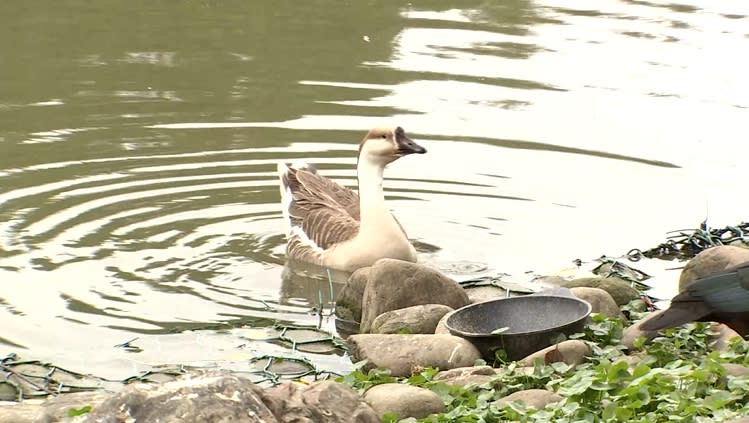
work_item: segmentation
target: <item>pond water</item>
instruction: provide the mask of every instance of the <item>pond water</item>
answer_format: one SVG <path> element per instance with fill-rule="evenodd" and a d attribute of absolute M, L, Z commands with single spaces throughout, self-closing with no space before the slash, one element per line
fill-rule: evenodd
<path fill-rule="evenodd" d="M 329 290 L 326 282 L 299 278 L 284 271 L 284 240 L 275 163 L 303 159 L 341 183 L 354 185 L 356 144 L 372 125 L 399 124 L 429 152 L 397 161 L 385 173 L 389 204 L 419 248 L 421 261 L 459 279 L 504 272 L 521 279 L 570 267 L 573 260 L 622 255 L 632 248 L 651 248 L 664 240 L 668 231 L 695 227 L 704 220 L 716 227 L 745 221 L 749 195 L 745 195 L 749 101 L 749 5 L 743 0 L 670 2 L 636 0 L 558 1 L 552 0 L 367 2 L 210 0 L 180 1 L 32 1 L 0 3 L 0 288 L 0 352 L 53 361 L 62 367 L 117 378 L 163 363 L 216 363 L 230 367 L 260 353 L 283 351 L 283 347 L 260 342 L 238 349 L 250 331 L 273 323 L 316 325 L 320 294 Z M 664 298 L 672 294 L 679 263 L 650 265 Z M 346 370 L 348 358 L 319 354 L 312 357 L 321 367 Z M 113 347 L 136 337 L 140 352 Z"/>

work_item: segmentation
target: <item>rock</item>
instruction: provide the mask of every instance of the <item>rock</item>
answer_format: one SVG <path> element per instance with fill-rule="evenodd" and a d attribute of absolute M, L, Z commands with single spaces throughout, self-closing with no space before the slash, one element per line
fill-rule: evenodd
<path fill-rule="evenodd" d="M 549 364 L 555 362 L 563 362 L 569 365 L 574 366 L 584 363 L 587 359 L 586 357 L 591 351 L 585 342 L 577 340 L 567 340 L 554 345 L 550 346 L 528 356 L 521 360 L 519 364 L 529 366 L 533 365 L 536 359 L 540 359 L 542 363 Z"/>
<path fill-rule="evenodd" d="M 360 334 L 351 336 L 346 340 L 350 352 L 355 362 L 367 360 L 364 370 L 369 370 L 375 368 L 386 368 L 390 370 L 393 376 L 407 376 L 425 367 L 432 367 L 444 370 L 473 365 L 481 356 L 475 346 L 465 339 L 449 335 L 424 335 L 418 334 L 408 335 L 386 334 Z"/>
<path fill-rule="evenodd" d="M 562 283 L 561 286 L 569 288 L 582 287 L 599 288 L 604 290 L 609 293 L 618 306 L 624 305 L 635 299 L 640 298 L 640 293 L 627 281 L 613 276 L 611 277 L 593 277 L 579 278 L 568 281 Z"/>
<path fill-rule="evenodd" d="M 123 390 L 103 402 L 86 415 L 85 422 L 121 423 L 133 421 L 156 421 L 164 423 L 189 421 L 234 422 L 251 422 L 264 421 L 270 423 L 278 421 L 262 401 L 262 390 L 248 379 L 232 375 L 227 372 L 206 372 L 186 375 L 173 381 L 160 384 L 151 384 L 139 383 L 126 386 Z"/>
<path fill-rule="evenodd" d="M 599 313 L 611 318 L 619 318 L 626 322 L 626 320 L 619 307 L 610 294 L 606 291 L 600 288 L 580 287 L 573 287 L 571 290 L 573 295 L 591 304 L 593 313 Z"/>
<path fill-rule="evenodd" d="M 732 363 L 722 363 L 721 366 L 726 370 L 727 374 L 736 377 L 744 377 L 749 375 L 749 367 L 743 365 Z"/>
<path fill-rule="evenodd" d="M 435 329 L 434 334 L 441 335 L 451 335 L 451 333 L 447 327 L 445 323 L 448 318 L 455 312 L 451 311 L 443 316 L 439 321 Z"/>
<path fill-rule="evenodd" d="M 528 407 L 533 407 L 537 409 L 542 409 L 549 404 L 561 401 L 564 398 L 553 392 L 543 389 L 530 389 L 513 393 L 495 401 L 495 405 L 498 407 L 502 407 L 510 402 L 521 401 Z"/>
<path fill-rule="evenodd" d="M 641 329 L 640 326 L 645 322 L 663 312 L 663 310 L 659 310 L 638 321 L 624 329 L 620 343 L 628 349 L 632 349 L 634 345 L 635 340 L 642 336 L 644 337 L 646 342 L 648 342 L 658 336 L 658 331 L 650 331 Z"/>
<path fill-rule="evenodd" d="M 476 303 L 488 301 L 500 298 L 504 298 L 508 296 L 508 291 L 502 288 L 495 286 L 490 285 L 488 286 L 478 286 L 464 289 L 466 292 L 471 303 Z"/>
<path fill-rule="evenodd" d="M 737 332 L 725 324 L 715 323 L 711 325 L 711 331 L 715 333 L 715 334 L 711 336 L 711 341 L 715 342 L 712 346 L 715 350 L 723 352 L 727 351 L 732 338 L 737 337 L 741 339 L 741 335 Z"/>
<path fill-rule="evenodd" d="M 419 334 L 433 334 L 441 317 L 454 310 L 448 306 L 437 304 L 426 304 L 422 305 L 413 306 L 387 312 L 380 315 L 373 321 L 370 333 L 389 334 L 402 333 Z"/>
<path fill-rule="evenodd" d="M 338 294 L 336 301 L 336 315 L 343 319 L 351 320 L 360 322 L 362 313 L 362 303 L 365 289 L 369 279 L 371 267 L 365 267 L 356 270 L 348 279 L 342 290 Z"/>
<path fill-rule="evenodd" d="M 392 383 L 387 383 L 374 386 L 367 391 L 364 396 L 364 400 L 373 408 L 378 416 L 382 416 L 387 413 L 394 413 L 398 415 L 399 419 L 414 418 L 422 418 L 431 414 L 443 412 L 445 409 L 445 405 L 437 394 L 427 389 L 404 384 Z"/>
<path fill-rule="evenodd" d="M 362 306 L 361 330 L 365 333 L 370 331 L 372 323 L 376 317 L 385 312 L 417 305 L 430 304 L 441 304 L 456 309 L 469 304 L 469 300 L 465 292 L 458 283 L 437 271 L 428 267 L 414 263 L 392 259 L 381 259 L 374 263 L 370 270 L 368 282 L 364 290 Z"/>
<path fill-rule="evenodd" d="M 471 384 L 480 385 L 488 382 L 497 376 L 497 371 L 490 366 L 484 365 L 485 366 L 464 367 L 441 371 L 433 377 L 433 381 L 440 381 L 452 385 L 463 386 Z"/>
<path fill-rule="evenodd" d="M 724 420 L 723 423 L 749 423 L 749 417 L 744 417 L 742 418 L 735 419 L 729 420 Z"/>
<path fill-rule="evenodd" d="M 685 286 L 698 279 L 703 278 L 711 274 L 725 270 L 730 267 L 744 263 L 749 261 L 749 249 L 733 246 L 717 246 L 703 251 L 696 256 L 687 263 L 681 273 L 679 283 L 679 292 L 683 291 Z"/>
<path fill-rule="evenodd" d="M 69 411 L 75 409 L 81 409 L 87 406 L 94 408 L 112 395 L 110 392 L 98 391 L 68 393 L 49 398 L 45 401 L 34 404 L 27 402 L 19 403 L 11 405 L 0 405 L 0 422 L 32 422 L 41 423 L 62 421 L 66 419 Z"/>
<path fill-rule="evenodd" d="M 276 417 L 278 422 L 309 423 L 323 422 L 330 423 L 375 423 L 380 421 L 375 411 L 354 391 L 342 384 L 331 381 L 324 381 L 307 386 L 292 382 L 286 382 L 276 387 L 266 390 L 263 394 L 263 398 L 268 407 Z M 251 421 L 258 422 L 263 420 L 257 419 Z"/>

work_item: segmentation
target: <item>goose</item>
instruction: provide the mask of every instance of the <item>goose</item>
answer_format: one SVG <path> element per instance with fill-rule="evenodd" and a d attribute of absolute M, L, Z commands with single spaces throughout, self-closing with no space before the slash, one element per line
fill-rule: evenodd
<path fill-rule="evenodd" d="M 319 174 L 315 167 L 301 163 L 292 167 L 280 162 L 278 166 L 283 216 L 287 227 L 287 258 L 347 272 L 371 265 L 380 258 L 393 258 L 416 263 L 416 252 L 400 224 L 385 206 L 383 186 L 383 173 L 386 166 L 399 158 L 411 154 L 424 154 L 427 150 L 409 138 L 401 127 L 371 129 L 359 144 L 357 163 L 358 194 L 352 190 L 338 184 Z"/>
<path fill-rule="evenodd" d="M 639 327 L 644 330 L 651 331 L 677 326 L 694 321 L 714 321 L 724 323 L 743 336 L 749 334 L 749 261 L 720 272 L 696 280 L 687 286 L 683 291 L 673 298 L 669 308 L 643 322 Z"/>

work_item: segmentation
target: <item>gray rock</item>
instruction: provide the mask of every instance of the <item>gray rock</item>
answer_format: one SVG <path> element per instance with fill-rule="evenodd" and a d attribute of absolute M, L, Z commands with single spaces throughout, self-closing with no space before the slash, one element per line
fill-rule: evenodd
<path fill-rule="evenodd" d="M 451 307 L 439 304 L 427 304 L 408 307 L 383 313 L 373 321 L 370 333 L 391 334 L 399 333 L 422 334 L 433 334 L 441 317 L 454 310 Z"/>
<path fill-rule="evenodd" d="M 306 387 L 294 382 L 288 382 L 267 390 L 263 394 L 263 399 L 278 421 L 284 423 L 315 423 L 319 422 L 334 423 L 376 423 L 380 421 L 375 411 L 358 395 L 354 391 L 342 384 L 330 381 L 325 381 Z M 257 422 L 262 420 L 252 420 Z"/>
<path fill-rule="evenodd" d="M 336 299 L 336 314 L 341 318 L 360 322 L 362 313 L 362 303 L 365 289 L 369 279 L 371 267 L 365 267 L 356 270 L 349 278 L 347 282 L 339 293 Z"/>
<path fill-rule="evenodd" d="M 550 346 L 534 353 L 520 360 L 521 365 L 525 365 L 529 366 L 533 365 L 536 359 L 540 359 L 542 363 L 547 364 L 557 362 L 563 362 L 569 365 L 574 366 L 581 364 L 587 361 L 586 357 L 590 354 L 590 350 L 585 342 L 577 340 L 567 340 L 554 345 Z"/>
<path fill-rule="evenodd" d="M 450 385 L 465 386 L 470 384 L 481 385 L 488 382 L 497 376 L 497 371 L 490 366 L 484 365 L 485 366 L 463 367 L 442 371 L 436 374 L 433 378 L 434 381 L 441 381 Z"/>
<path fill-rule="evenodd" d="M 497 407 L 501 407 L 511 402 L 519 401 L 523 402 L 526 406 L 538 409 L 542 409 L 549 404 L 561 401 L 564 398 L 553 392 L 543 389 L 530 389 L 513 393 L 497 400 L 495 403 Z"/>
<path fill-rule="evenodd" d="M 355 362 L 367 360 L 364 370 L 369 370 L 375 368 L 388 368 L 394 376 L 408 376 L 426 367 L 435 367 L 443 370 L 470 366 L 482 357 L 475 346 L 465 339 L 449 335 L 423 335 L 419 334 L 409 335 L 383 334 L 361 334 L 350 336 L 346 341 L 349 346 L 350 352 Z"/>
<path fill-rule="evenodd" d="M 679 281 L 679 292 L 683 291 L 685 287 L 695 280 L 700 279 L 715 273 L 723 271 L 730 267 L 749 262 L 749 249 L 733 246 L 719 246 L 707 249 L 701 252 L 687 263 L 681 273 Z"/>
<path fill-rule="evenodd" d="M 640 293 L 627 281 L 613 276 L 611 277 L 595 277 L 579 278 L 564 282 L 560 285 L 567 288 L 582 287 L 599 288 L 608 292 L 619 306 L 624 305 L 635 299 L 640 298 Z"/>
<path fill-rule="evenodd" d="M 373 321 L 378 316 L 383 313 L 416 305 L 431 304 L 443 304 L 455 309 L 470 304 L 467 295 L 457 282 L 437 271 L 428 267 L 414 263 L 392 259 L 380 259 L 372 266 L 369 275 L 369 280 L 363 293 L 361 328 L 362 332 L 369 332 Z"/>
<path fill-rule="evenodd" d="M 103 402 L 86 415 L 85 422 L 98 423 L 115 423 L 137 421 L 157 421 L 163 423 L 193 421 L 218 422 L 254 422 L 263 421 L 268 423 L 279 422 L 262 401 L 262 390 L 248 379 L 222 372 L 208 372 L 188 375 L 162 384 L 150 384 L 140 383 L 127 386 L 121 391 Z"/>
<path fill-rule="evenodd" d="M 443 412 L 445 409 L 445 405 L 437 394 L 427 389 L 404 384 L 392 383 L 375 385 L 365 393 L 364 400 L 374 409 L 378 416 L 382 416 L 387 413 L 396 413 L 400 419 L 410 418 L 422 418 L 431 414 Z"/>
<path fill-rule="evenodd" d="M 599 313 L 611 318 L 619 318 L 626 322 L 626 320 L 619 307 L 611 295 L 606 291 L 600 288 L 582 287 L 572 287 L 571 291 L 574 296 L 583 300 L 591 304 L 593 313 Z"/>

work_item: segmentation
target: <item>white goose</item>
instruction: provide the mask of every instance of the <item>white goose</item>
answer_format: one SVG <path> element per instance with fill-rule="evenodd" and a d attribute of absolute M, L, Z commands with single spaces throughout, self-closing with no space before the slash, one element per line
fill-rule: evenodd
<path fill-rule="evenodd" d="M 384 202 L 383 173 L 386 166 L 401 157 L 412 153 L 423 154 L 426 150 L 407 137 L 402 127 L 371 129 L 360 143 L 357 162 L 358 194 L 320 175 L 313 166 L 288 167 L 281 162 L 278 167 L 283 211 L 287 226 L 287 256 L 292 259 L 349 272 L 372 264 L 380 258 L 393 258 L 416 262 L 416 252 L 401 226 L 388 210 Z"/>

